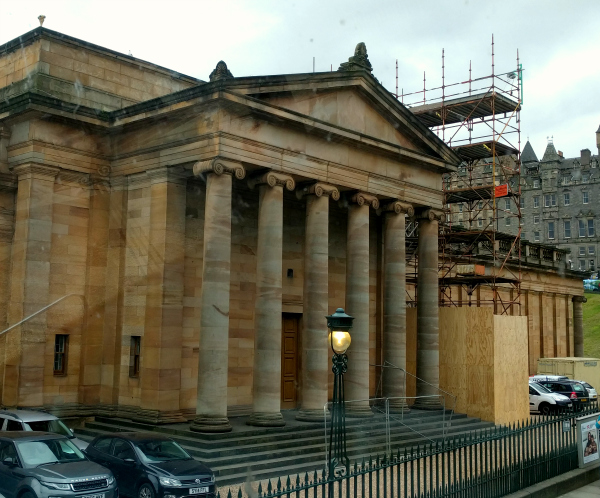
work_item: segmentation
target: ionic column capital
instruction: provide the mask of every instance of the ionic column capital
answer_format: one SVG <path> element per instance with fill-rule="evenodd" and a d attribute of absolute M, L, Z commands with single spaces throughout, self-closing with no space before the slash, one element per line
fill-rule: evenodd
<path fill-rule="evenodd" d="M 443 219 L 444 213 L 442 210 L 432 208 L 428 208 L 418 213 L 417 217 L 420 219 L 432 221 L 440 221 Z"/>
<path fill-rule="evenodd" d="M 360 206 L 366 205 L 371 206 L 375 209 L 378 209 L 380 205 L 379 199 L 375 196 L 364 192 L 356 192 L 350 199 L 350 201 Z"/>
<path fill-rule="evenodd" d="M 182 167 L 172 167 L 162 166 L 145 171 L 152 185 L 153 184 L 169 182 L 169 183 L 186 184 L 187 179 L 187 175 Z"/>
<path fill-rule="evenodd" d="M 240 180 L 244 179 L 246 172 L 244 166 L 239 162 L 221 158 L 219 156 L 212 159 L 195 163 L 193 167 L 193 172 L 195 176 L 199 176 L 205 173 L 213 173 L 217 175 L 229 174 Z"/>
<path fill-rule="evenodd" d="M 336 201 L 340 199 L 340 195 L 339 190 L 334 186 L 326 183 L 316 182 L 318 183 L 311 184 L 296 192 L 297 197 L 301 198 L 308 195 L 314 195 L 318 197 L 326 196 L 331 198 Z"/>
<path fill-rule="evenodd" d="M 269 185 L 270 187 L 281 186 L 286 188 L 290 191 L 293 191 L 295 187 L 295 182 L 293 178 L 289 175 L 271 171 L 268 172 L 249 179 L 248 182 L 250 188 L 261 185 Z"/>
<path fill-rule="evenodd" d="M 396 214 L 404 214 L 410 217 L 414 216 L 415 211 L 413 206 L 410 204 L 398 201 L 393 201 L 382 206 L 382 212 L 392 212 Z"/>
<path fill-rule="evenodd" d="M 572 298 L 572 302 L 575 303 L 585 303 L 587 302 L 587 298 L 583 296 L 573 296 Z"/>

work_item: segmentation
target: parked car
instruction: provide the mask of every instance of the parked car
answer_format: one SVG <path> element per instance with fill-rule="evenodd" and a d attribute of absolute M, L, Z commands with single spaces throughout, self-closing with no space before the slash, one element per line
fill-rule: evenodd
<path fill-rule="evenodd" d="M 114 477 L 108 469 L 88 460 L 72 441 L 64 436 L 43 432 L 29 431 L 9 432 L 0 433 L 0 496 L 7 498 L 63 498 L 70 497 L 95 498 L 118 498 L 119 494 Z"/>
<path fill-rule="evenodd" d="M 570 379 L 566 376 L 556 375 L 542 375 L 539 374 L 529 377 L 530 381 L 540 382 L 538 381 L 542 380 L 551 381 L 565 380 L 569 380 Z"/>
<path fill-rule="evenodd" d="M 562 394 L 568 397 L 572 401 L 574 410 L 581 410 L 588 406 L 590 402 L 589 394 L 585 387 L 580 382 L 568 379 L 554 380 L 536 380 L 536 382 L 547 388 L 549 390 L 554 393 Z"/>
<path fill-rule="evenodd" d="M 216 493 L 215 475 L 207 466 L 195 460 L 178 444 L 170 438 L 154 433 L 132 432 L 121 432 L 97 436 L 88 446 L 86 453 L 91 460 L 110 469 L 115 476 L 120 492 L 125 495 L 137 498 L 179 498 L 184 496 L 195 495 L 206 497 L 214 497 Z"/>
<path fill-rule="evenodd" d="M 88 443 L 76 437 L 73 433 L 60 419 L 55 416 L 45 412 L 29 410 L 0 410 L 0 431 L 38 431 L 56 433 L 64 436 L 68 438 L 81 450 L 85 449 Z"/>
<path fill-rule="evenodd" d="M 539 412 L 545 416 L 561 409 L 571 409 L 573 405 L 570 399 L 564 395 L 552 392 L 540 384 L 530 381 L 529 384 L 529 400 L 530 412 Z"/>
<path fill-rule="evenodd" d="M 579 382 L 586 388 L 589 394 L 591 400 L 596 400 L 597 398 L 597 391 L 588 383 L 584 381 L 577 381 Z"/>

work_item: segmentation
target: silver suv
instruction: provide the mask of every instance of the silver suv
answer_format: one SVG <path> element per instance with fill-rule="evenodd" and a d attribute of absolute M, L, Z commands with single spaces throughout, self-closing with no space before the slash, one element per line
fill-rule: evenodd
<path fill-rule="evenodd" d="M 80 450 L 84 450 L 89 444 L 76 437 L 70 429 L 57 417 L 48 413 L 44 412 L 29 410 L 0 410 L 0 431 L 38 431 L 54 433 L 65 436 L 71 440 Z"/>
<path fill-rule="evenodd" d="M 0 433 L 0 496 L 7 498 L 78 498 L 118 498 L 118 492 L 114 477 L 108 469 L 88 460 L 78 448 L 65 436 L 40 432 L 30 432 L 20 431 Z"/>

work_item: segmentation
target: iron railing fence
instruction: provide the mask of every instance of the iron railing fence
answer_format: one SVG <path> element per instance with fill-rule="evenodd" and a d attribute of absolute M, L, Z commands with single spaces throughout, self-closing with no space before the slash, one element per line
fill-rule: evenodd
<path fill-rule="evenodd" d="M 323 470 L 279 478 L 275 483 L 271 480 L 243 484 L 238 488 L 229 488 L 226 498 L 446 498 L 499 498 L 577 468 L 578 454 L 575 418 L 598 413 L 598 404 L 594 403 L 588 408 L 578 413 L 568 412 L 546 416 L 536 416 L 521 423 L 479 430 L 414 447 L 353 462 L 347 475 L 330 479 Z"/>

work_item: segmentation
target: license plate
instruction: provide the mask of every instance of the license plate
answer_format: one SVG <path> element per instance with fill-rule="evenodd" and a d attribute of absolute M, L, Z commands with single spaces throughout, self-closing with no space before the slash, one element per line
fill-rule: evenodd
<path fill-rule="evenodd" d="M 199 487 L 197 488 L 191 488 L 189 489 L 189 493 L 190 495 L 197 494 L 205 494 L 209 492 L 209 487 Z"/>
<path fill-rule="evenodd" d="M 582 402 L 586 402 L 589 400 L 586 398 L 581 398 L 580 401 Z"/>
<path fill-rule="evenodd" d="M 103 493 L 99 494 L 96 494 L 86 495 L 83 497 L 81 498 L 105 498 L 105 494 Z"/>

